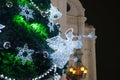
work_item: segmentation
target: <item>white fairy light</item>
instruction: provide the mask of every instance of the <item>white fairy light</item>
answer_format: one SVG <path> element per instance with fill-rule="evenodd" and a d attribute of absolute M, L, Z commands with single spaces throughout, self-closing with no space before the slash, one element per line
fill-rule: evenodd
<path fill-rule="evenodd" d="M 2 78 L 4 78 L 4 75 L 2 73 L 0 76 Z"/>
<path fill-rule="evenodd" d="M 46 75 L 47 75 L 47 73 L 43 74 Z"/>
<path fill-rule="evenodd" d="M 8 80 L 12 80 L 10 77 Z"/>
<path fill-rule="evenodd" d="M 7 75 L 6 77 L 5 75 L 5 79 L 8 79 Z"/>
<path fill-rule="evenodd" d="M 37 77 L 40 79 L 41 77 L 42 76 Z"/>
<path fill-rule="evenodd" d="M 16 80 L 8 77 L 9 76 L 4 76 L 2 73 L 0 76 L 0 79 L 9 80 Z"/>
<path fill-rule="evenodd" d="M 39 79 L 37 78 L 35 78 L 35 80 Z"/>
<path fill-rule="evenodd" d="M 55 63 L 54 67 L 56 68 L 57 66 Z"/>

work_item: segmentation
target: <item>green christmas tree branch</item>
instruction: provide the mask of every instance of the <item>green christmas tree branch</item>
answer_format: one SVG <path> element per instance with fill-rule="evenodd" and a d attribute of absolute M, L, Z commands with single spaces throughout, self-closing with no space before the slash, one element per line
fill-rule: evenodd
<path fill-rule="evenodd" d="M 18 15 L 15 15 L 13 18 L 13 22 L 18 23 L 16 24 L 22 27 L 25 26 L 23 27 L 27 28 L 28 32 L 37 32 L 35 33 L 41 36 L 45 37 L 46 40 L 48 37 L 47 31 L 46 30 L 48 29 L 44 28 L 46 27 L 41 24 L 34 22 L 36 23 L 32 23 L 30 24 L 29 22 L 25 21 L 25 20 L 22 16 Z"/>

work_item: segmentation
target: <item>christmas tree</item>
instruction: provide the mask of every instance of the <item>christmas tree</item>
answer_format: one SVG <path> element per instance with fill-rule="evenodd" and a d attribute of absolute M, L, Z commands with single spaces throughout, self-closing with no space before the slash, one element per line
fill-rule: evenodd
<path fill-rule="evenodd" d="M 79 36 L 73 35 L 73 29 L 71 28 L 67 30 L 65 34 L 67 39 L 63 39 L 61 36 L 60 25 L 54 22 L 55 20 L 59 19 L 62 15 L 62 14 L 57 8 L 53 6 L 50 0 L 0 0 L 0 78 L 3 79 L 9 80 L 13 79 L 18 80 L 34 80 L 39 79 L 44 80 L 48 79 L 53 80 L 60 80 L 60 76 L 58 75 L 61 75 L 64 68 L 66 68 L 65 64 L 66 65 L 69 59 L 70 54 L 73 53 L 73 49 L 75 48 L 77 49 L 81 48 L 82 44 L 80 34 Z M 75 41 L 73 41 L 73 36 L 79 38 Z"/>

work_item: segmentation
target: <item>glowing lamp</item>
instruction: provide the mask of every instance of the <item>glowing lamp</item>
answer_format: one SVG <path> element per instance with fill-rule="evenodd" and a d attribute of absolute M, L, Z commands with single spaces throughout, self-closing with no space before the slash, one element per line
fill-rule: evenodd
<path fill-rule="evenodd" d="M 75 74 L 76 72 L 76 70 L 73 70 L 72 73 Z"/>
<path fill-rule="evenodd" d="M 72 72 L 74 71 L 73 68 L 70 68 L 69 71 Z"/>
<path fill-rule="evenodd" d="M 84 74 L 88 74 L 86 73 L 88 72 L 86 68 L 83 72 Z"/>
<path fill-rule="evenodd" d="M 79 69 L 82 71 L 86 70 L 85 69 L 83 66 Z"/>

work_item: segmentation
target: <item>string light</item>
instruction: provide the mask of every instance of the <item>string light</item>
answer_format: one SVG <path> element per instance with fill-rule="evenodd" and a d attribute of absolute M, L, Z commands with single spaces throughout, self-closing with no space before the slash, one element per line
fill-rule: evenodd
<path fill-rule="evenodd" d="M 2 73 L 0 76 L 1 79 L 8 80 L 16 80 L 3 75 Z"/>
<path fill-rule="evenodd" d="M 46 17 L 45 13 L 46 14 L 50 13 L 49 12 L 49 10 L 48 10 L 45 12 L 39 9 L 39 7 L 31 0 L 30 0 L 31 4 L 40 12 L 43 17 Z"/>
<path fill-rule="evenodd" d="M 54 71 L 54 77 L 56 74 L 57 65 L 53 65 L 50 69 L 41 75 L 32 79 L 33 80 L 37 80 L 42 78 L 46 76 L 51 72 Z M 16 80 L 8 77 L 9 76 L 4 76 L 2 73 L 0 76 L 1 79 L 8 80 Z"/>
<path fill-rule="evenodd" d="M 37 80 L 42 78 L 46 76 L 51 72 L 54 70 L 54 75 L 55 77 L 57 66 L 55 65 L 53 65 L 50 69 L 41 75 L 37 77 L 32 79 L 33 80 Z"/>

